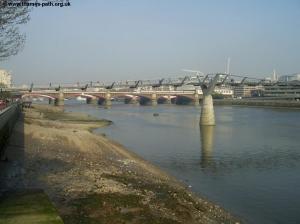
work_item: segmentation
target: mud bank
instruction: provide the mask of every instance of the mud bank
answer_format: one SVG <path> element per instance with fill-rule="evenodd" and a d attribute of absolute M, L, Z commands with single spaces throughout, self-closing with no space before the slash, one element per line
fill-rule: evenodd
<path fill-rule="evenodd" d="M 127 150 L 121 145 L 103 136 L 91 133 L 92 129 L 109 125 L 111 121 L 95 119 L 87 115 L 74 113 L 65 113 L 59 108 L 44 106 L 35 106 L 35 108 L 26 109 L 17 124 L 7 150 L 8 161 L 0 164 L 1 191 L 23 189 L 43 189 L 57 208 L 60 215 L 65 223 L 176 223 L 240 223 L 240 221 L 218 206 L 194 194 L 178 181 L 133 153 Z"/>

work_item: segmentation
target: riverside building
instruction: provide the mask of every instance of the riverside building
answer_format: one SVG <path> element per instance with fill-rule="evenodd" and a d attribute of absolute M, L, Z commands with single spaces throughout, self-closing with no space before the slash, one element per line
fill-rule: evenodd
<path fill-rule="evenodd" d="M 296 74 L 286 75 L 280 76 L 277 83 L 273 85 L 271 85 L 265 86 L 265 90 L 264 95 L 266 97 L 272 97 L 284 99 L 300 99 L 300 73 L 294 73 Z"/>
<path fill-rule="evenodd" d="M 0 69 L 0 87 L 4 88 L 11 87 L 12 83 L 12 75 L 7 71 L 3 69 Z"/>
<path fill-rule="evenodd" d="M 279 83 L 275 85 L 265 86 L 265 90 L 264 95 L 266 97 L 273 97 L 285 99 L 300 99 L 300 81 L 291 81 L 293 82 Z"/>
<path fill-rule="evenodd" d="M 256 86 L 242 85 L 238 85 L 240 86 L 235 86 L 233 90 L 234 90 L 234 97 L 252 97 L 254 92 L 260 91 L 264 91 L 264 86 L 260 85 Z"/>

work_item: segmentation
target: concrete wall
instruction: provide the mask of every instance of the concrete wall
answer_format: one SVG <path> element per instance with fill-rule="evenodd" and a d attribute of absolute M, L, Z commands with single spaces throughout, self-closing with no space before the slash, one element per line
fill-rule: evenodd
<path fill-rule="evenodd" d="M 21 110 L 21 105 L 16 103 L 8 107 L 1 111 L 0 112 L 0 159 L 3 159 L 4 151 L 7 143 L 12 132 L 14 126 L 17 120 Z"/>

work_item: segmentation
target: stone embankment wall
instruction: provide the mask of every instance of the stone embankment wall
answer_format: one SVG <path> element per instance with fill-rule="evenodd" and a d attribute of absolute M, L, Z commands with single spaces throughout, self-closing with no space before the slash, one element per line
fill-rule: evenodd
<path fill-rule="evenodd" d="M 21 106 L 18 104 L 14 104 L 10 106 L 1 111 L 0 112 L 0 160 L 1 160 L 5 159 L 4 152 L 10 136 L 12 132 L 14 126 L 17 120 L 21 110 Z"/>
<path fill-rule="evenodd" d="M 214 105 L 234 105 L 253 106 L 272 107 L 279 107 L 296 108 L 300 108 L 300 101 L 288 100 L 271 100 L 249 99 L 222 99 L 224 100 L 215 99 L 214 101 Z"/>

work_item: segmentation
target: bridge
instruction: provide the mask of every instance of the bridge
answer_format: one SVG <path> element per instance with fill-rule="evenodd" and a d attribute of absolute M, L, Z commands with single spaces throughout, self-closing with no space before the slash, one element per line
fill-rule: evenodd
<path fill-rule="evenodd" d="M 36 86 L 34 89 L 32 83 L 30 89 L 10 89 L 12 91 L 20 92 L 22 99 L 37 97 L 41 97 L 48 98 L 51 105 L 53 103 L 57 106 L 64 106 L 64 99 L 69 99 L 77 97 L 81 97 L 86 98 L 86 103 L 97 104 L 103 104 L 108 107 L 112 105 L 112 100 L 120 98 L 124 99 L 127 103 L 156 105 L 161 102 L 170 104 L 176 102 L 181 98 L 187 99 L 195 105 L 199 105 L 199 99 L 202 103 L 201 108 L 200 125 L 215 125 L 215 120 L 212 95 L 216 86 L 261 85 L 270 85 L 275 84 L 263 79 L 253 78 L 229 74 L 225 74 L 221 73 L 204 75 L 197 71 L 196 76 L 186 76 L 175 80 L 169 79 L 162 79 L 154 81 L 148 80 L 143 80 L 119 82 L 114 82 L 108 85 L 100 82 L 91 82 L 83 85 L 79 83 L 75 84 L 55 85 L 50 83 L 49 86 Z M 181 91 L 177 89 L 183 85 L 192 85 L 198 87 L 190 91 Z M 166 90 L 162 87 L 167 87 L 170 89 Z M 145 91 L 145 87 L 151 87 L 147 89 Z"/>
<path fill-rule="evenodd" d="M 31 98 L 38 98 L 40 97 L 49 99 L 49 104 L 53 103 L 57 106 L 64 106 L 64 99 L 70 99 L 80 97 L 86 99 L 87 104 L 101 104 L 107 106 L 112 106 L 112 100 L 120 99 L 124 99 L 125 103 L 140 104 L 150 104 L 154 106 L 158 104 L 158 102 L 171 104 L 172 102 L 174 103 L 181 98 L 183 98 L 189 101 L 195 105 L 199 105 L 199 99 L 202 98 L 202 92 L 197 90 L 195 91 L 131 91 L 102 91 L 104 90 L 97 91 L 88 91 L 80 90 L 82 91 L 72 90 L 63 89 L 59 91 L 46 90 L 42 90 L 27 92 L 29 91 L 21 91 L 22 99 Z"/>
<path fill-rule="evenodd" d="M 215 121 L 214 114 L 212 94 L 220 76 L 218 74 L 208 82 L 201 82 L 201 92 L 197 89 L 193 91 L 180 91 L 176 90 L 172 91 L 162 91 L 158 90 L 144 91 L 137 91 L 133 90 L 137 87 L 137 85 L 130 91 L 119 91 L 106 89 L 106 91 L 87 91 L 87 88 L 82 88 L 81 91 L 76 90 L 68 89 L 57 88 L 55 91 L 47 89 L 43 90 L 36 90 L 30 89 L 30 91 L 20 91 L 22 100 L 23 99 L 34 97 L 43 97 L 49 99 L 49 104 L 53 103 L 57 106 L 63 106 L 65 99 L 69 99 L 77 97 L 81 97 L 86 98 L 87 103 L 99 104 L 103 104 L 108 107 L 112 105 L 112 99 L 123 98 L 132 103 L 150 102 L 153 106 L 157 105 L 159 100 L 171 104 L 174 100 L 176 101 L 180 98 L 184 98 L 188 99 L 194 103 L 194 105 L 199 105 L 199 99 L 202 98 L 201 116 L 200 121 L 200 125 L 215 125 Z M 182 82 L 180 85 L 184 84 Z"/>

